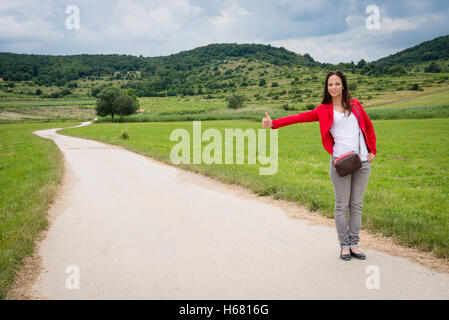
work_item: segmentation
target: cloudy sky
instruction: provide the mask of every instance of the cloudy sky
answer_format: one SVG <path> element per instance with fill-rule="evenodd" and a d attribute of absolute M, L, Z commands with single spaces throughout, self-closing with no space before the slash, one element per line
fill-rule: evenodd
<path fill-rule="evenodd" d="M 113 53 L 152 56 L 167 55 L 213 43 L 260 43 L 288 49 L 297 53 L 309 53 L 316 61 L 333 63 L 365 60 L 372 61 L 436 37 L 449 34 L 449 0 L 378 0 L 374 1 L 354 0 L 248 0 L 244 1 L 222 0 L 58 0 L 0 0 L 0 52 L 47 54 Z"/>

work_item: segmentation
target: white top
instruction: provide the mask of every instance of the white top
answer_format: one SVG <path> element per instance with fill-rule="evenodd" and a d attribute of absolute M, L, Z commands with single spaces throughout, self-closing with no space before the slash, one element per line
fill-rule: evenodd
<path fill-rule="evenodd" d="M 345 114 L 334 110 L 334 116 L 332 125 L 330 131 L 334 139 L 333 156 L 338 157 L 346 153 L 353 151 L 360 155 L 361 161 L 367 161 L 368 150 L 367 149 L 363 134 L 359 127 L 358 121 L 353 112 L 352 111 L 349 117 Z M 359 151 L 359 140 L 360 142 L 360 154 Z"/>

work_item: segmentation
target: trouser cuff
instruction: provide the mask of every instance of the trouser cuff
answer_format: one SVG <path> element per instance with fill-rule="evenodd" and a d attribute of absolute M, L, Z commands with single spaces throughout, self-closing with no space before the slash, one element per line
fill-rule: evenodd
<path fill-rule="evenodd" d="M 350 245 L 350 249 L 357 249 L 358 247 L 358 245 L 356 244 L 354 245 Z"/>

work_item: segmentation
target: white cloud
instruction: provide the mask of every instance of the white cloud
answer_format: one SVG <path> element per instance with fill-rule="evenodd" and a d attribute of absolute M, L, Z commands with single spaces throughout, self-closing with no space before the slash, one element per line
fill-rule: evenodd
<path fill-rule="evenodd" d="M 397 19 L 383 18 L 380 22 L 380 29 L 381 29 L 387 32 L 401 31 L 408 30 L 412 30 L 417 28 L 419 24 L 425 22 L 425 18 L 415 19 Z"/>
<path fill-rule="evenodd" d="M 60 40 L 63 36 L 62 32 L 56 30 L 50 21 L 41 19 L 40 17 L 25 18 L 21 20 L 13 16 L 3 15 L 0 18 L 0 30 L 3 30 L 0 34 L 0 39 L 8 40 L 12 40 L 20 42 L 32 40 L 37 41 L 44 41 L 48 39 L 56 40 Z"/>
<path fill-rule="evenodd" d="M 215 30 L 215 32 L 219 32 L 236 25 L 236 23 L 241 23 L 243 18 L 247 17 L 252 16 L 252 13 L 236 3 L 232 3 L 231 5 L 220 11 L 220 15 L 211 17 L 207 20 Z"/>
<path fill-rule="evenodd" d="M 379 27 L 378 32 L 386 32 L 403 31 L 416 29 L 419 25 L 427 22 L 425 17 L 402 18 L 396 19 L 385 17 L 382 13 L 380 16 Z M 366 16 L 346 16 L 345 20 L 349 28 L 362 28 L 366 29 L 365 24 Z"/>
<path fill-rule="evenodd" d="M 182 30 L 187 22 L 196 17 L 201 11 L 200 7 L 193 6 L 186 0 L 176 0 L 144 2 L 137 2 L 129 0 L 120 0 L 115 7 L 112 22 L 108 25 L 102 28 L 102 32 L 109 38 L 119 38 L 140 40 L 144 39 L 149 40 L 163 40 L 171 37 Z"/>
<path fill-rule="evenodd" d="M 269 42 L 273 45 L 278 46 L 282 46 L 292 51 L 303 54 L 308 52 L 316 61 L 332 63 L 347 62 L 353 61 L 356 62 L 362 59 L 369 61 L 373 61 L 404 49 L 404 47 L 393 45 L 389 42 L 385 42 L 385 39 L 394 38 L 396 33 L 400 32 L 404 32 L 417 29 L 423 26 L 429 20 L 424 17 L 395 19 L 381 16 L 379 29 L 366 29 L 365 22 L 366 16 L 349 16 L 345 18 L 348 28 L 344 32 L 314 37 L 292 38 Z M 435 21 L 439 16 L 434 16 Z"/>
<path fill-rule="evenodd" d="M 278 7 L 282 8 L 287 11 L 291 14 L 295 16 L 301 16 L 310 15 L 314 14 L 318 12 L 322 12 L 324 7 L 328 6 L 328 1 L 324 0 L 316 0 L 312 1 L 308 0 L 277 0 L 276 3 Z"/>
<path fill-rule="evenodd" d="M 396 2 L 376 1 L 380 9 L 380 29 L 368 30 L 365 26 L 366 15 L 364 3 L 357 0 L 345 0 L 340 2 L 324 0 L 248 0 L 244 1 L 228 0 L 78 0 L 71 2 L 80 8 L 80 30 L 67 30 L 64 23 L 66 18 L 65 10 L 66 4 L 56 0 L 30 0 L 12 1 L 0 0 L 0 51 L 10 50 L 31 53 L 74 54 L 81 53 L 116 53 L 139 54 L 146 56 L 166 55 L 212 43 L 268 43 L 300 53 L 308 53 L 317 61 L 337 63 L 343 61 L 374 60 L 409 46 L 416 38 L 430 40 L 432 35 L 439 36 L 448 30 L 448 10 L 435 9 L 438 0 L 433 0 L 424 5 L 421 1 L 410 1 Z M 407 14 L 402 14 L 403 8 L 407 9 Z"/>

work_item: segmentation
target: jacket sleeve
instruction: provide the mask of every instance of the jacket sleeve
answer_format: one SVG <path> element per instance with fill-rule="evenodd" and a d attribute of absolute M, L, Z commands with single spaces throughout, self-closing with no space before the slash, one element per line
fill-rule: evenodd
<path fill-rule="evenodd" d="M 318 117 L 317 108 L 313 110 L 306 112 L 301 113 L 288 116 L 277 119 L 272 120 L 273 125 L 271 129 L 277 129 L 281 127 L 302 122 L 309 122 L 318 121 Z"/>
<path fill-rule="evenodd" d="M 366 125 L 367 135 L 368 140 L 370 145 L 375 150 L 371 150 L 371 151 L 375 156 L 377 152 L 376 143 L 376 136 L 375 134 L 373 125 L 369 117 L 364 109 L 361 105 L 359 101 L 357 101 L 357 105 L 360 107 L 363 118 Z"/>

